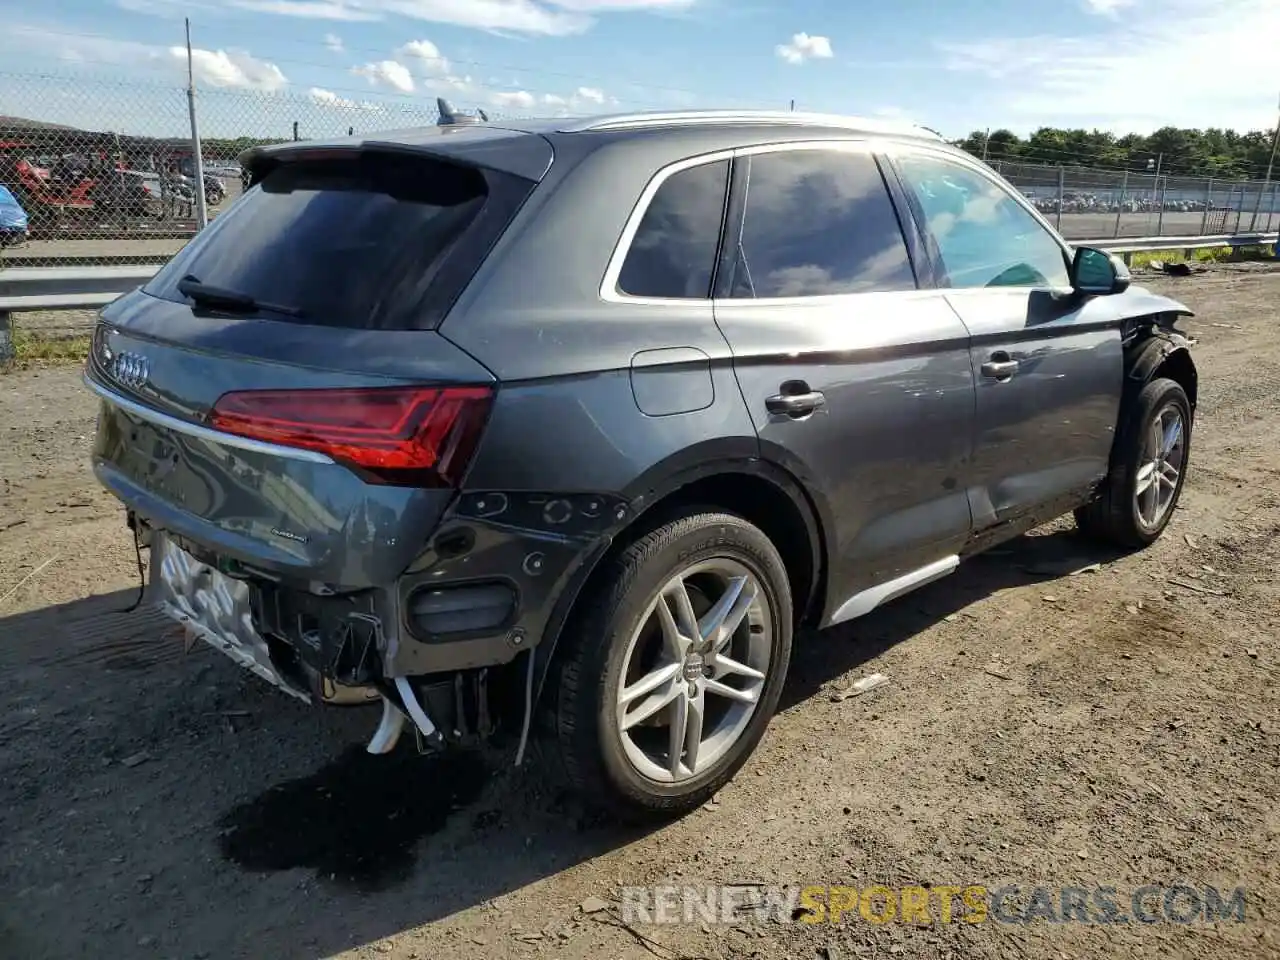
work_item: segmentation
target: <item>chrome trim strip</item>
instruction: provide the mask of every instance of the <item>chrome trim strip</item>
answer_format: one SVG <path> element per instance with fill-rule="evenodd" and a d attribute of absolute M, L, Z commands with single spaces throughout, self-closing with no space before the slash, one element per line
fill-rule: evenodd
<path fill-rule="evenodd" d="M 336 462 L 327 455 L 313 450 L 283 446 L 223 432 L 178 418 L 123 397 L 94 380 L 85 373 L 81 376 L 86 386 L 104 401 L 131 415 L 157 426 L 194 438 L 232 448 L 310 463 L 331 465 Z"/>
<path fill-rule="evenodd" d="M 829 627 L 865 615 L 878 607 L 907 593 L 950 574 L 958 568 L 960 560 L 958 555 L 950 555 L 888 581 L 858 592 L 844 601 L 824 626 Z"/>
<path fill-rule="evenodd" d="M 618 290 L 619 279 L 626 257 L 647 210 L 658 191 L 668 178 L 684 170 L 732 159 L 737 152 L 737 148 L 729 148 L 676 161 L 658 170 L 647 183 L 629 217 L 610 257 L 600 288 L 600 296 L 605 302 L 662 305 L 681 304 L 687 306 L 698 303 L 710 307 L 710 298 L 664 298 L 632 296 Z"/>

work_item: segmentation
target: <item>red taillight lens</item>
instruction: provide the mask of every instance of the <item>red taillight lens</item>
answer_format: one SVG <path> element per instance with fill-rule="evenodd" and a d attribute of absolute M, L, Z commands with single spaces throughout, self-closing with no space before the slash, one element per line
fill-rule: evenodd
<path fill-rule="evenodd" d="M 312 449 L 359 468 L 383 483 L 425 486 L 457 486 L 476 447 L 493 398 L 490 387 L 433 387 L 247 391 L 224 394 L 215 404 L 210 417 L 212 426 L 224 432 L 286 446 Z"/>

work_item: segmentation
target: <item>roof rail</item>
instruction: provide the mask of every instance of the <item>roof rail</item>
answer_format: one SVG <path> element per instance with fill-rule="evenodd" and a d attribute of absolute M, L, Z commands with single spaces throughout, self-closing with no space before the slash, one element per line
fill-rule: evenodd
<path fill-rule="evenodd" d="M 821 126 L 869 132 L 915 136 L 939 140 L 944 139 L 933 130 L 905 121 L 815 113 L 757 110 L 692 110 L 671 112 L 642 112 L 591 117 L 568 121 L 560 127 L 560 132 L 599 132 L 661 126 L 732 124 L 763 124 Z"/>

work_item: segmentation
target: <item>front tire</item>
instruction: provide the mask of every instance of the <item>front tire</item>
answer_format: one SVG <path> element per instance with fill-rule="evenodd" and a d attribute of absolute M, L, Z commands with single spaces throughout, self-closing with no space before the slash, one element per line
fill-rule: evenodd
<path fill-rule="evenodd" d="M 786 569 L 774 545 L 758 528 L 732 514 L 696 511 L 649 532 L 611 560 L 565 640 L 560 656 L 555 722 L 556 751 L 571 785 L 588 801 L 624 815 L 684 813 L 701 805 L 735 775 L 756 747 L 776 707 L 789 662 L 792 636 L 792 603 Z"/>
<path fill-rule="evenodd" d="M 1140 392 L 1130 414 L 1121 425 L 1113 463 L 1097 499 L 1075 510 L 1076 525 L 1088 537 L 1128 549 L 1141 549 L 1156 541 L 1163 533 L 1176 509 L 1186 474 L 1191 446 L 1192 409 L 1184 388 L 1172 379 L 1160 378 L 1148 383 Z"/>

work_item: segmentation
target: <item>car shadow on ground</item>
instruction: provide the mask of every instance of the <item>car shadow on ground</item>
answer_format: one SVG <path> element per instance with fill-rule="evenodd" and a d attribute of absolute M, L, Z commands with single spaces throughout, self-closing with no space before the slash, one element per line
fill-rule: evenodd
<path fill-rule="evenodd" d="M 513 770 L 509 750 L 420 758 L 409 741 L 389 757 L 368 757 L 361 746 L 377 719 L 368 708 L 314 710 L 283 696 L 201 646 L 184 654 L 181 633 L 151 612 L 119 613 L 135 592 L 121 592 L 0 620 L 0 662 L 14 693 L 0 710 L 0 824 L 8 841 L 0 853 L 0 903 L 24 903 L 23 913 L 0 917 L 27 958 L 135 952 L 141 936 L 174 956 L 260 956 L 266 942 L 276 960 L 326 956 L 449 916 L 626 845 L 658 827 L 627 827 L 587 814 L 538 772 L 536 753 L 524 770 Z M 795 707 L 824 686 L 955 611 L 1000 589 L 1065 575 L 1085 563 L 1110 560 L 1070 532 L 1014 540 L 997 554 L 969 560 L 953 575 L 842 628 L 801 637 L 780 708 Z M 148 877 L 137 897 L 64 897 L 58 890 L 135 884 Z M 76 828 L 67 831 L 64 806 L 76 809 Z"/>

